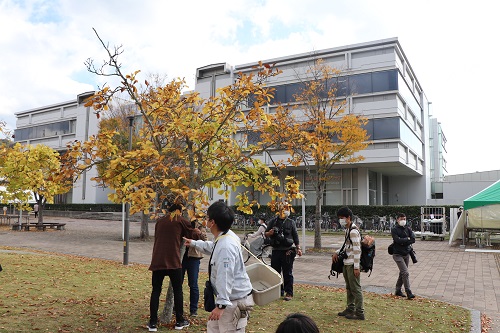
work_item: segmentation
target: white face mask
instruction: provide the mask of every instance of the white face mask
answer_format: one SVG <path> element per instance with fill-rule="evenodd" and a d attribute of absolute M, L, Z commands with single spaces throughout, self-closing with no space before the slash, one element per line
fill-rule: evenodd
<path fill-rule="evenodd" d="M 286 218 L 290 216 L 290 211 L 286 210 L 283 212 L 284 217 Z"/>
<path fill-rule="evenodd" d="M 341 227 L 345 227 L 347 222 L 346 223 L 346 219 L 342 219 L 344 218 L 340 219 L 339 218 L 339 222 L 341 226 Z"/>
<path fill-rule="evenodd" d="M 401 219 L 403 220 L 399 220 L 398 223 L 400 226 L 404 227 L 406 224 L 406 219 Z"/>

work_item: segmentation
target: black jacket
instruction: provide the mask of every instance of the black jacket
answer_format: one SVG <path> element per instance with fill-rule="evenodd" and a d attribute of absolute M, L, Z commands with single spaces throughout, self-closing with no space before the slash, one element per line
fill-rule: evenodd
<path fill-rule="evenodd" d="M 394 254 L 397 254 L 405 256 L 409 254 L 412 249 L 411 244 L 415 243 L 415 235 L 411 229 L 407 226 L 403 227 L 397 225 L 392 228 L 391 232 L 394 243 Z"/>
<path fill-rule="evenodd" d="M 266 231 L 267 232 L 276 227 L 280 230 L 282 227 L 284 237 L 290 241 L 291 245 L 289 246 L 273 246 L 273 250 L 287 250 L 294 246 L 292 245 L 299 246 L 299 239 L 297 230 L 295 224 L 291 219 L 287 218 L 285 220 L 278 218 L 273 218 L 268 224 Z M 277 236 L 273 235 L 271 238 L 271 244 L 273 244 L 272 238 Z"/>

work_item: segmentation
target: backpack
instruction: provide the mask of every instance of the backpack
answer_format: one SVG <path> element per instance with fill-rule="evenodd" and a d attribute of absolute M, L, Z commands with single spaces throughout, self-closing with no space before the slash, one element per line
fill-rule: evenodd
<path fill-rule="evenodd" d="M 359 235 L 360 233 L 361 243 L 360 268 L 361 271 L 366 272 L 364 273 L 370 272 L 368 276 L 370 276 L 373 269 L 373 263 L 375 255 L 375 241 L 370 245 L 363 243 L 363 235 L 362 237 L 361 232 L 358 228 Z M 350 238 L 350 232 L 348 235 L 349 240 L 352 245 L 352 242 Z"/>

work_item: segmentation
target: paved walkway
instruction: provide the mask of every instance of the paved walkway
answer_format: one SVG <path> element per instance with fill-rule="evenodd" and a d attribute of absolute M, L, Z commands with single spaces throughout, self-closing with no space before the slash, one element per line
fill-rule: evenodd
<path fill-rule="evenodd" d="M 499 254 L 488 253 L 466 252 L 457 246 L 449 247 L 448 242 L 435 240 L 417 241 L 414 246 L 419 262 L 410 266 L 410 275 L 412 290 L 415 294 L 477 310 L 494 319 L 490 333 L 500 333 L 500 269 L 497 265 Z M 0 229 L 0 245 L 18 247 L 107 259 L 123 262 L 123 245 L 120 221 L 98 220 L 85 220 L 50 217 L 46 217 L 46 222 L 67 222 L 65 231 L 28 232 Z M 391 238 L 377 238 L 377 255 L 375 261 L 375 268 L 371 276 L 362 275 L 362 285 L 367 288 L 392 292 L 398 275 L 397 267 L 387 252 L 387 247 L 391 242 Z M 330 256 L 326 255 L 306 253 L 303 257 L 297 259 L 294 268 L 295 282 L 321 284 L 344 287 L 343 278 L 328 280 L 328 275 L 330 264 Z M 152 242 L 138 240 L 140 226 L 138 222 L 132 222 L 130 226 L 131 239 L 129 257 L 129 263 L 149 264 L 152 250 Z M 339 248 L 343 240 L 343 235 L 325 236 L 321 240 L 324 247 Z M 312 246 L 314 238 L 306 236 L 306 246 Z M 150 223 L 150 234 L 154 234 L 154 224 Z M 202 269 L 206 268 L 206 262 L 201 265 Z"/>

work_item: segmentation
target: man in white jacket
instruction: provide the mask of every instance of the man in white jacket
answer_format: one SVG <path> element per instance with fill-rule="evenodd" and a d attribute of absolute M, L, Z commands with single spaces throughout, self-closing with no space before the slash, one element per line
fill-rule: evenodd
<path fill-rule="evenodd" d="M 244 333 L 248 318 L 248 312 L 254 304 L 252 294 L 252 286 L 244 265 L 239 238 L 230 228 L 234 220 L 234 212 L 223 202 L 218 201 L 212 204 L 207 211 L 207 226 L 215 237 L 215 241 L 208 241 L 185 239 L 185 246 L 193 246 L 207 254 L 212 254 L 209 264 L 211 268 L 210 280 L 216 294 L 216 308 L 210 312 L 207 325 L 207 333 L 232 332 Z"/>

